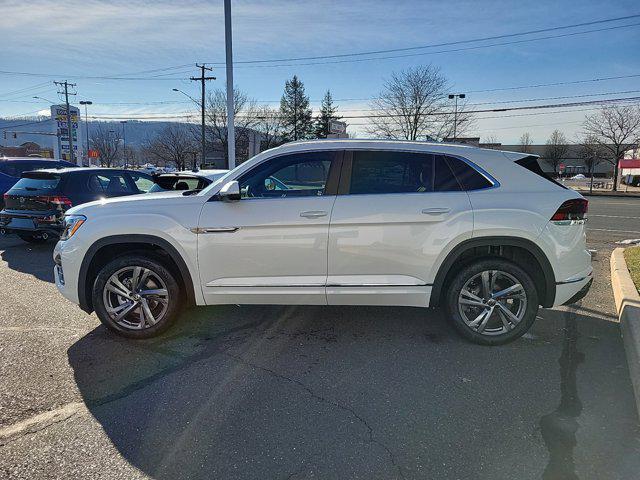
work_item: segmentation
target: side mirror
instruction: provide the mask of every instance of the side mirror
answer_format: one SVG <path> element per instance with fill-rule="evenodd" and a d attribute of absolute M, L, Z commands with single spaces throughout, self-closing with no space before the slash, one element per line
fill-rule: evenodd
<path fill-rule="evenodd" d="M 240 188 L 238 182 L 234 180 L 227 183 L 222 187 L 218 194 L 219 199 L 223 201 L 228 202 L 239 201 L 241 198 Z"/>

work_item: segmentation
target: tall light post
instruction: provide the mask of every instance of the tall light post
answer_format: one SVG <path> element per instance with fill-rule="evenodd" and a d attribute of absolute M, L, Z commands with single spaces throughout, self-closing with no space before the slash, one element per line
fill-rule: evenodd
<path fill-rule="evenodd" d="M 89 145 L 88 122 L 87 106 L 92 105 L 92 101 L 85 100 L 81 100 L 79 103 L 80 105 L 84 105 L 85 113 L 85 126 L 86 148 L 86 156 L 87 164 L 88 166 L 90 162 L 89 159 Z"/>
<path fill-rule="evenodd" d="M 454 143 L 457 139 L 457 106 L 458 98 L 463 99 L 467 96 L 463 93 L 458 93 L 456 94 L 449 94 L 448 97 L 450 99 L 455 99 L 454 116 L 454 133 L 453 135 Z"/>
<path fill-rule="evenodd" d="M 125 120 L 119 122 L 122 124 L 123 140 L 123 149 L 124 167 L 126 170 L 127 166 L 127 161 L 126 140 L 126 127 L 127 121 Z"/>
<path fill-rule="evenodd" d="M 202 98 L 201 103 L 183 91 L 179 89 L 175 88 L 171 89 L 175 92 L 179 92 L 191 100 L 197 105 L 201 108 L 201 166 L 205 163 L 206 148 L 205 133 L 205 107 L 204 86 L 202 88 Z M 194 169 L 196 164 L 194 159 Z M 204 79 L 201 83 L 204 85 Z M 209 78 L 215 78 L 213 77 L 206 77 Z M 204 72 L 203 75 L 204 78 Z"/>
<path fill-rule="evenodd" d="M 228 152 L 229 169 L 235 168 L 235 138 L 234 115 L 234 96 L 233 73 L 232 35 L 231 8 L 231 0 L 224 0 L 225 30 L 226 62 L 226 81 L 227 103 L 227 120 Z"/>

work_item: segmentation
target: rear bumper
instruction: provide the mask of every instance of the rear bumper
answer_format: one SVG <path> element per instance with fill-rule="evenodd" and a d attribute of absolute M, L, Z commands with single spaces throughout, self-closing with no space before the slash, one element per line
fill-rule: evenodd
<path fill-rule="evenodd" d="M 577 293 L 563 304 L 564 305 L 570 305 L 576 303 L 580 300 L 585 297 L 590 289 L 593 282 L 593 278 L 591 278 L 586 285 L 581 288 Z"/>
<path fill-rule="evenodd" d="M 62 218 L 55 212 L 48 211 L 36 214 L 31 212 L 27 213 L 20 213 L 4 210 L 0 212 L 0 233 L 4 234 L 23 233 L 33 233 L 31 234 L 47 233 L 51 236 L 60 236 L 63 230 Z"/>
<path fill-rule="evenodd" d="M 556 294 L 554 304 L 554 306 L 567 305 L 574 303 L 585 297 L 590 288 L 593 281 L 593 271 L 591 267 L 588 270 L 571 278 L 556 284 Z"/>

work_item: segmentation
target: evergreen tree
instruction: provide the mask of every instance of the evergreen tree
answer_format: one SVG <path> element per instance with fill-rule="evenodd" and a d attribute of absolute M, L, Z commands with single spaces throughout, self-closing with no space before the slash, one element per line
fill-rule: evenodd
<path fill-rule="evenodd" d="M 320 114 L 317 117 L 315 123 L 315 136 L 318 138 L 327 138 L 330 132 L 330 121 L 335 120 L 341 120 L 341 116 L 336 115 L 337 107 L 334 106 L 332 96 L 328 89 L 322 101 Z"/>
<path fill-rule="evenodd" d="M 312 135 L 313 129 L 312 111 L 309 105 L 309 98 L 306 96 L 303 84 L 295 74 L 292 79 L 286 81 L 284 94 L 281 99 L 280 112 L 282 117 L 284 138 L 288 141 L 298 140 L 308 138 Z"/>

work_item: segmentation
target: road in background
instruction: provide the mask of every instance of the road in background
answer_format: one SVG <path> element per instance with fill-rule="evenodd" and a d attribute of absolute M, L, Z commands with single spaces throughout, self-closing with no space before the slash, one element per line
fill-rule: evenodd
<path fill-rule="evenodd" d="M 640 468 L 640 428 L 613 303 L 609 274 L 609 255 L 617 240 L 640 237 L 640 199 L 589 197 L 588 246 L 599 250 L 593 262 L 596 274 L 593 290 L 577 308 L 543 309 L 530 333 L 510 345 L 492 348 L 473 345 L 457 337 L 442 312 L 412 308 L 263 306 L 227 306 L 192 309 L 163 338 L 135 342 L 111 335 L 97 321 L 60 297 L 51 281 L 51 245 L 31 246 L 11 238 L 0 239 L 0 426 L 16 428 L 0 448 L 0 475 L 9 478 L 239 478 L 454 478 L 467 479 L 528 478 L 635 479 Z"/>

